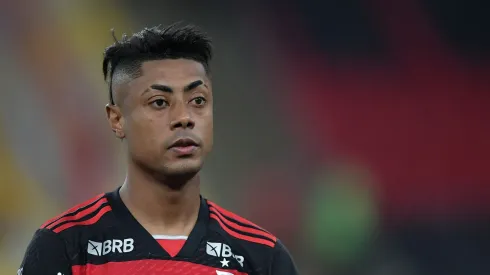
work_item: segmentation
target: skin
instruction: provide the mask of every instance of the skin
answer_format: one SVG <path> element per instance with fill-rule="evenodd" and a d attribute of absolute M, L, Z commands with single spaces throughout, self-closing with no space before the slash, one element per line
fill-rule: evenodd
<path fill-rule="evenodd" d="M 206 156 L 211 151 L 213 144 L 213 103 L 211 82 L 201 64 L 192 60 L 182 59 L 172 60 L 168 59 L 144 62 L 141 67 L 141 76 L 126 83 L 117 84 L 113 89 L 116 105 L 106 105 L 107 118 L 112 129 L 116 136 L 124 141 L 128 154 L 126 180 L 120 190 L 121 198 L 135 218 L 152 234 L 175 235 L 188 235 L 196 222 L 200 203 L 199 177 L 198 173 L 202 167 Z M 183 155 L 169 147 L 177 140 L 182 138 L 190 138 L 198 144 L 197 148 L 190 154 Z"/>

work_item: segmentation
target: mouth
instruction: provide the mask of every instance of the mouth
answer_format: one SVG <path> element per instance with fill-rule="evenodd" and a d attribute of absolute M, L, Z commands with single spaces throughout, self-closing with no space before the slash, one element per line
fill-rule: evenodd
<path fill-rule="evenodd" d="M 168 148 L 169 150 L 173 151 L 179 155 L 180 156 L 193 154 L 195 150 L 197 150 L 199 146 L 197 142 L 190 138 L 180 138 L 171 144 Z"/>

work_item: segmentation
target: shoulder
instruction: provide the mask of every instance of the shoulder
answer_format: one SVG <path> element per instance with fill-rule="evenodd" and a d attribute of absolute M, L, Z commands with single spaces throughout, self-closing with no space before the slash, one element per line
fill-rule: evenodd
<path fill-rule="evenodd" d="M 206 201 L 209 209 L 209 218 L 216 223 L 222 231 L 223 231 L 228 235 L 245 243 L 257 245 L 260 247 L 271 249 L 275 247 L 278 240 L 274 235 L 258 225 L 224 208 L 209 200 Z"/>
<path fill-rule="evenodd" d="M 99 194 L 99 195 L 72 207 L 64 212 L 48 220 L 41 225 L 38 232 L 50 232 L 59 235 L 65 234 L 65 233 L 70 231 L 69 229 L 79 228 L 83 227 L 84 228 L 97 224 L 104 215 L 112 210 L 107 198 L 107 194 Z"/>
<path fill-rule="evenodd" d="M 213 228 L 228 240 L 229 247 L 219 243 L 208 243 L 207 250 L 211 250 L 207 254 L 214 255 L 213 253 L 222 255 L 224 251 L 228 251 L 238 259 L 240 263 L 249 262 L 254 266 L 254 270 L 259 273 L 267 272 L 267 274 L 296 275 L 297 271 L 291 256 L 288 250 L 282 242 L 275 236 L 260 226 L 222 207 L 211 201 L 207 200 L 207 203 L 209 211 L 210 223 L 214 223 Z"/>

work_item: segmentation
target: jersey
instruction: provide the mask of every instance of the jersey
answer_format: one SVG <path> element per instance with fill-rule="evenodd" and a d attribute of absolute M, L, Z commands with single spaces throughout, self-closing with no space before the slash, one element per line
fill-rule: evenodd
<path fill-rule="evenodd" d="M 275 236 L 251 222 L 233 213 L 202 197 L 197 222 L 180 250 L 173 258 L 159 243 L 133 216 L 120 198 L 118 190 L 103 194 L 76 206 L 43 224 L 36 232 L 27 249 L 18 275 L 197 275 L 294 275 L 298 274 L 293 260 L 286 248 Z"/>

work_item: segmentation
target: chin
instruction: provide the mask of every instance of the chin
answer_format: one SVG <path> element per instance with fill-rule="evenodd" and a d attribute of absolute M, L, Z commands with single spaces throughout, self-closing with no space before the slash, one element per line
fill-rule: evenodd
<path fill-rule="evenodd" d="M 165 166 L 164 171 L 166 175 L 170 177 L 193 176 L 199 172 L 201 170 L 202 166 L 202 161 L 193 159 L 181 159 L 175 161 L 171 163 L 167 163 Z"/>

